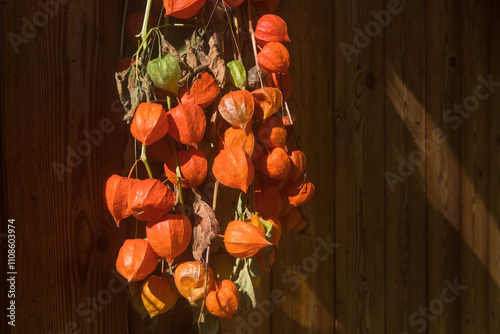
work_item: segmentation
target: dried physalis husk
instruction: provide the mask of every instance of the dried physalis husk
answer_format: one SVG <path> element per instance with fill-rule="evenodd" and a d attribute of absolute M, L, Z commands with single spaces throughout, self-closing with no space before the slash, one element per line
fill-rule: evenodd
<path fill-rule="evenodd" d="M 224 185 L 233 188 L 240 189 L 245 192 L 246 192 L 254 177 L 254 168 L 249 156 L 241 147 L 230 147 L 223 150 L 215 157 L 212 169 L 215 178 Z"/>
<path fill-rule="evenodd" d="M 196 15 L 203 6 L 207 0 L 164 0 L 165 16 L 172 16 L 181 19 L 187 19 L 192 17 Z"/>
<path fill-rule="evenodd" d="M 264 189 L 255 191 L 255 206 L 258 212 L 264 217 L 269 218 L 274 217 L 278 217 L 281 210 L 281 205 L 282 199 L 280 194 L 278 190 L 274 187 L 269 187 Z"/>
<path fill-rule="evenodd" d="M 137 181 L 136 179 L 127 178 L 117 175 L 113 175 L 106 181 L 105 192 L 106 202 L 108 209 L 112 215 L 118 227 L 121 220 L 126 218 L 132 214 L 132 213 L 128 207 L 128 198 L 130 190 Z"/>
<path fill-rule="evenodd" d="M 246 130 L 248 124 L 251 120 L 254 113 L 255 104 L 251 93 L 245 90 L 237 90 L 224 95 L 219 103 L 218 108 L 220 114 L 230 125 Z"/>
<path fill-rule="evenodd" d="M 306 223 L 302 216 L 300 212 L 296 207 L 292 206 L 291 206 L 289 211 L 286 215 L 280 216 L 280 221 L 282 225 L 282 230 L 286 233 L 298 232 L 299 231 L 304 227 L 305 227 Z"/>
<path fill-rule="evenodd" d="M 219 151 L 229 147 L 241 147 L 247 153 L 249 157 L 253 156 L 255 144 L 254 135 L 251 131 L 247 132 L 243 129 L 230 127 L 226 130 L 222 136 L 219 141 Z"/>
<path fill-rule="evenodd" d="M 181 175 L 181 184 L 183 188 L 195 188 L 204 182 L 207 174 L 207 160 L 205 154 L 199 149 L 192 148 L 187 150 L 178 151 L 177 154 Z M 164 167 L 165 172 L 168 178 L 173 184 L 178 185 L 175 162 L 174 158 L 171 154 L 166 160 Z"/>
<path fill-rule="evenodd" d="M 315 191 L 314 185 L 310 182 L 304 182 L 303 178 L 299 178 L 296 182 L 292 182 L 288 183 L 286 189 L 290 204 L 296 207 L 306 204 L 313 196 Z"/>
<path fill-rule="evenodd" d="M 287 49 L 281 43 L 277 42 L 272 42 L 265 45 L 261 51 L 257 54 L 259 65 L 264 72 L 271 73 L 287 73 L 290 63 L 290 56 Z"/>
<path fill-rule="evenodd" d="M 130 128 L 133 136 L 144 145 L 149 145 L 159 140 L 166 135 L 169 129 L 169 125 L 167 119 L 167 113 L 161 104 L 153 103 L 141 103 L 137 108 Z"/>
<path fill-rule="evenodd" d="M 238 290 L 233 282 L 229 280 L 222 280 L 224 281 L 215 284 L 215 291 L 211 291 L 207 296 L 206 305 L 208 311 L 214 315 L 222 318 L 231 319 L 236 312 L 238 308 L 239 302 L 239 294 Z"/>
<path fill-rule="evenodd" d="M 190 146 L 194 146 L 203 139 L 206 126 L 206 119 L 202 108 L 193 103 L 182 103 L 170 110 L 167 114 L 169 126 L 169 134 L 179 143 Z"/>
<path fill-rule="evenodd" d="M 288 175 L 288 179 L 292 182 L 296 182 L 304 173 L 306 168 L 306 157 L 304 153 L 299 150 L 295 150 L 290 153 L 290 162 L 291 160 L 290 170 Z"/>
<path fill-rule="evenodd" d="M 181 101 L 183 103 L 193 103 L 199 106 L 203 109 L 207 108 L 211 104 L 216 100 L 220 92 L 220 88 L 216 82 L 213 76 L 207 72 L 203 72 L 198 78 L 194 80 L 193 84 L 189 88 L 189 92 L 188 94 L 186 86 L 181 87 L 180 91 Z"/>
<path fill-rule="evenodd" d="M 283 149 L 286 145 L 287 141 L 287 132 L 283 123 L 281 119 L 275 116 L 271 116 L 258 128 L 257 133 L 257 138 L 259 142 L 268 148 L 282 147 Z"/>
<path fill-rule="evenodd" d="M 180 214 L 175 215 L 167 214 L 159 220 L 148 222 L 146 230 L 146 235 L 151 246 L 160 258 L 166 259 L 170 263 L 172 263 L 176 257 L 183 253 L 189 245 L 192 234 L 192 226 L 190 221 L 187 216 Z"/>
<path fill-rule="evenodd" d="M 266 14 L 261 17 L 258 21 L 255 30 L 255 38 L 257 42 L 260 46 L 263 46 L 270 42 L 290 42 L 290 39 L 288 35 L 288 30 L 286 22 L 280 17 L 276 15 L 272 14 Z"/>
<path fill-rule="evenodd" d="M 278 111 L 282 107 L 283 99 L 282 93 L 279 89 L 270 87 L 266 87 L 255 90 L 251 93 L 254 99 L 255 105 L 255 109 L 254 114 L 256 119 L 263 122 Z"/>
<path fill-rule="evenodd" d="M 287 154 L 282 147 L 276 147 L 269 153 L 264 155 L 260 160 L 260 168 L 264 174 L 268 176 L 273 179 L 286 179 L 288 175 L 290 168 L 290 160 Z"/>
<path fill-rule="evenodd" d="M 206 270 L 206 266 L 202 265 L 197 261 L 191 261 L 189 262 L 184 262 L 177 266 L 174 277 L 176 286 L 180 294 L 186 298 L 190 303 L 194 303 L 197 300 L 204 297 Z M 208 274 L 207 291 L 211 291 L 213 288 L 213 277 L 212 270 L 208 267 Z"/>
<path fill-rule="evenodd" d="M 141 221 L 153 221 L 159 219 L 172 209 L 175 203 L 175 193 L 171 190 L 159 180 L 153 179 L 148 179 L 144 180 L 140 180 L 133 185 L 129 193 L 128 202 L 128 206 L 134 216 Z"/>
<path fill-rule="evenodd" d="M 178 298 L 178 293 L 172 286 L 169 280 L 159 276 L 151 275 L 147 279 L 142 286 L 141 297 L 144 306 L 151 318 L 157 315 L 165 313 L 174 306 Z"/>
<path fill-rule="evenodd" d="M 229 223 L 226 229 L 224 237 L 224 243 L 227 251 L 233 256 L 237 258 L 247 258 L 252 256 L 265 247 L 271 245 L 271 243 L 267 241 L 262 231 L 250 223 L 242 221 L 234 221 Z"/>
<path fill-rule="evenodd" d="M 143 280 L 145 278 L 154 271 L 158 263 L 158 256 L 149 244 L 147 240 L 141 239 L 127 239 L 120 249 L 118 255 L 116 262 L 116 268 L 119 273 L 130 282 Z"/>

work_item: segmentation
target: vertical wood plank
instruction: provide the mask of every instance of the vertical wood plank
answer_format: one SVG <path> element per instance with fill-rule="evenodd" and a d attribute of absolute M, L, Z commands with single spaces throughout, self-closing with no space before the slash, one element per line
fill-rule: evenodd
<path fill-rule="evenodd" d="M 303 215 L 308 222 L 308 227 L 301 233 L 284 236 L 272 270 L 272 284 L 271 293 L 282 295 L 283 299 L 278 299 L 272 317 L 272 333 L 332 333 L 334 329 L 334 290 L 333 286 L 334 272 L 334 249 L 326 244 L 335 242 L 333 197 L 334 165 L 333 147 L 334 143 L 332 128 L 334 114 L 333 99 L 333 61 L 332 56 L 334 51 L 333 38 L 333 1 L 321 0 L 312 3 L 301 1 L 286 1 L 281 4 L 281 15 L 288 24 L 290 37 L 293 42 L 289 46 L 291 57 L 290 71 L 294 80 L 294 91 L 289 102 L 292 115 L 296 117 L 296 132 L 300 146 L 307 158 L 307 179 L 316 185 L 316 192 L 312 200 L 302 208 Z"/>
<path fill-rule="evenodd" d="M 459 315 L 459 300 L 445 306 L 446 308 L 440 315 L 429 314 L 430 303 L 441 298 L 441 293 L 446 286 L 445 280 L 452 282 L 458 275 L 461 219 L 460 200 L 460 179 L 461 167 L 459 159 L 460 149 L 459 133 L 454 125 L 443 115 L 461 99 L 460 83 L 461 65 L 459 36 L 457 34 L 460 24 L 459 7 L 455 1 L 426 1 L 427 16 L 426 21 L 426 104 L 427 115 L 426 124 L 427 139 L 435 145 L 434 152 L 427 154 L 425 187 L 428 204 L 426 212 L 428 229 L 427 239 L 427 303 L 422 305 L 423 311 L 418 310 L 418 316 L 412 324 L 415 329 L 428 329 L 428 333 L 442 333 L 447 332 L 460 333 L 460 325 L 456 320 Z"/>
<path fill-rule="evenodd" d="M 385 109 L 384 29 L 371 32 L 368 42 L 354 41 L 360 30 L 373 29 L 374 19 L 369 12 L 384 9 L 386 3 L 382 1 L 335 1 L 335 106 L 336 110 L 335 139 L 335 159 L 338 163 L 335 170 L 335 220 L 336 240 L 342 243 L 335 256 L 336 266 L 335 276 L 336 286 L 336 317 L 338 332 L 343 333 L 385 333 L 385 313 L 385 182 L 383 177 L 385 169 L 385 156 L 378 153 L 385 150 L 384 132 L 385 124 Z M 353 53 L 348 61 L 341 50 L 341 42 L 360 49 L 358 53 Z"/>
<path fill-rule="evenodd" d="M 470 114 L 460 129 L 461 139 L 461 160 L 462 170 L 461 174 L 462 200 L 462 241 L 460 251 L 460 270 L 459 283 L 469 287 L 461 298 L 461 332 L 466 333 L 489 333 L 488 326 L 488 218 L 488 181 L 485 177 L 488 170 L 488 131 L 485 131 L 485 126 L 488 122 L 488 109 L 490 101 L 477 97 L 478 93 L 479 77 L 487 77 L 490 72 L 489 65 L 489 24 L 485 23 L 485 18 L 489 17 L 489 1 L 463 1 L 461 5 L 461 63 L 463 70 L 461 78 L 462 103 L 466 114 Z"/>
<path fill-rule="evenodd" d="M 385 40 L 386 111 L 386 183 L 386 296 L 385 319 L 387 333 L 410 333 L 416 330 L 410 323 L 410 316 L 426 303 L 426 231 L 425 162 L 426 146 L 416 143 L 424 143 L 426 137 L 425 86 L 426 46 L 425 39 L 426 27 L 419 22 L 426 22 L 425 2 L 407 2 L 402 3 L 402 11 L 398 14 L 392 14 L 390 24 L 386 27 Z M 402 160 L 411 164 L 402 167 Z"/>

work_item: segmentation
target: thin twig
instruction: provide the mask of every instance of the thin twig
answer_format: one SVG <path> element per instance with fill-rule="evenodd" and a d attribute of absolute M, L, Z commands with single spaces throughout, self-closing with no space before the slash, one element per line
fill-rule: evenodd
<path fill-rule="evenodd" d="M 238 56 L 238 60 L 242 61 L 241 54 L 236 37 L 232 26 L 232 19 L 229 14 L 227 7 L 225 4 L 223 4 L 224 8 L 228 21 L 234 45 L 235 45 L 237 52 Z"/>
<path fill-rule="evenodd" d="M 120 51 L 119 56 L 120 54 L 120 61 L 123 57 L 124 41 L 125 30 L 126 22 L 126 15 L 128 8 L 128 0 L 125 0 L 122 22 L 121 34 L 120 47 Z"/>
<path fill-rule="evenodd" d="M 201 320 L 206 301 L 207 296 L 208 282 L 208 276 L 209 266 L 208 268 L 209 262 L 210 246 L 208 246 L 207 249 L 205 265 L 205 272 L 206 270 L 205 277 L 204 297 L 202 304 L 197 324 L 198 325 L 199 333 L 201 334 Z"/>
<path fill-rule="evenodd" d="M 258 62 L 257 51 L 257 47 L 256 45 L 254 33 L 252 19 L 251 6 L 250 1 L 247 1 L 248 7 L 248 19 L 249 31 L 252 43 L 253 50 L 255 61 L 256 66 L 261 88 L 263 87 L 263 82 L 262 80 L 260 67 Z"/>

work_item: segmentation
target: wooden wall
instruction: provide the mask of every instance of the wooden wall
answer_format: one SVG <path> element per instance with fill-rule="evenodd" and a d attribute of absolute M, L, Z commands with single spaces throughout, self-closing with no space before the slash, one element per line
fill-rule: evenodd
<path fill-rule="evenodd" d="M 484 89 L 480 77 L 500 82 L 500 2 L 492 0 L 404 0 L 319 0 L 315 1 L 283 0 L 278 13 L 289 23 L 294 91 L 290 106 L 297 118 L 299 139 L 308 159 L 308 177 L 317 187 L 316 197 L 304 210 L 310 224 L 305 232 L 285 238 L 271 277 L 264 281 L 258 298 L 264 302 L 260 309 L 232 323 L 224 322 L 222 333 L 465 333 L 496 333 L 500 332 L 500 85 Z M 17 53 L 11 44 L 12 33 L 22 36 L 23 26 L 41 11 L 40 3 L 25 1 L 4 1 L 1 5 L 0 95 L 2 151 L 2 227 L 5 234 L 7 218 L 15 218 L 17 242 L 16 328 L 9 328 L 3 315 L 0 322 L 5 333 L 79 333 L 127 333 L 151 333 L 130 308 L 112 271 L 120 243 L 134 231 L 116 227 L 103 206 L 102 187 L 107 175 L 123 172 L 131 164 L 127 152 L 127 131 L 116 114 L 114 76 L 119 53 L 119 36 L 123 1 L 61 1 L 56 14 L 44 21 L 41 15 L 37 33 L 27 27 Z M 84 131 L 106 128 L 102 142 L 89 148 L 89 153 L 57 178 L 53 163 L 67 164 L 67 152 L 83 148 Z M 184 333 L 192 320 L 185 304 L 181 303 L 159 321 L 157 333 Z M 393 11 L 383 28 L 372 16 L 383 10 Z M 276 297 L 274 311 L 269 316 L 266 307 L 272 291 Z M 357 48 L 347 60 L 340 46 Z M 6 280 L 6 256 L 2 256 L 2 283 Z M 332 254 L 317 249 L 329 241 Z M 355 41 L 360 29 L 372 35 Z M 454 296 L 448 285 L 461 285 Z M 3 311 L 9 301 L 2 290 Z M 2 250 L 6 254 L 6 239 L 2 238 Z M 474 93 L 488 97 L 473 99 Z M 105 291 L 117 291 L 109 297 Z"/>

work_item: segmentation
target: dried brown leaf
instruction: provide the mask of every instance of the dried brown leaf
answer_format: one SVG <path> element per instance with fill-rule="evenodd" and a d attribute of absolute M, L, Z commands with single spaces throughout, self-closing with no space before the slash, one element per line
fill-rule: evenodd
<path fill-rule="evenodd" d="M 193 256 L 197 261 L 201 261 L 203 257 L 203 253 L 211 243 L 217 236 L 219 231 L 219 225 L 214 212 L 210 206 L 206 202 L 202 200 L 201 196 L 193 190 L 195 197 L 193 205 L 195 219 L 193 233 Z"/>

